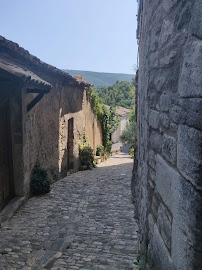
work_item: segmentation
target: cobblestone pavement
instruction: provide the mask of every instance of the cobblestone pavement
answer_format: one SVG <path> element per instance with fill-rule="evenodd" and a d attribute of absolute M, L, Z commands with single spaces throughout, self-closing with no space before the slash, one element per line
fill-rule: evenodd
<path fill-rule="evenodd" d="M 127 155 L 122 153 L 111 158 L 97 168 L 91 171 L 84 171 L 75 173 L 55 183 L 52 187 L 52 191 L 48 194 L 44 196 L 36 197 L 31 198 L 18 212 L 5 227 L 0 230 L 0 270 L 9 269 L 7 270 L 21 269 L 25 270 L 38 269 L 49 269 L 53 270 L 60 269 L 71 269 L 94 270 L 101 269 L 118 270 L 135 269 L 133 262 L 135 261 L 137 250 L 137 226 L 133 217 L 133 205 L 131 204 L 130 183 L 133 160 Z"/>

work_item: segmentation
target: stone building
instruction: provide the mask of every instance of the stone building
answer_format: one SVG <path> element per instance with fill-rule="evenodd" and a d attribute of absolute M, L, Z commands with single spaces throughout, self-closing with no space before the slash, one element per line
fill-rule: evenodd
<path fill-rule="evenodd" d="M 12 198 L 16 196 L 29 196 L 30 173 L 37 159 L 40 161 L 41 165 L 47 169 L 53 182 L 60 177 L 66 176 L 68 170 L 78 170 L 79 166 L 79 161 L 78 157 L 79 151 L 78 147 L 79 141 L 82 141 L 83 133 L 85 129 L 91 145 L 95 151 L 96 145 L 102 143 L 102 136 L 101 127 L 94 115 L 89 101 L 88 92 L 90 85 L 80 77 L 75 78 L 41 61 L 16 44 L 0 36 L 0 211 L 8 202 Z"/>
<path fill-rule="evenodd" d="M 139 39 L 139 64 L 137 98 L 138 150 L 136 157 L 132 182 L 132 191 L 134 195 L 135 212 L 139 221 L 139 247 L 142 264 L 142 269 L 151 270 L 202 270 L 202 15 L 202 0 L 196 0 L 163 0 L 155 1 L 139 0 L 138 20 L 139 24 L 137 35 Z"/>

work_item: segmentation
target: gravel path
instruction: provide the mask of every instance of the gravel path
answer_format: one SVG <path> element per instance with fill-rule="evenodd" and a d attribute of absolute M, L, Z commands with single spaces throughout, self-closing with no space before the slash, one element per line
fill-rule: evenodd
<path fill-rule="evenodd" d="M 133 262 L 137 254 L 137 226 L 133 217 L 133 205 L 131 204 L 130 183 L 133 160 L 127 155 L 122 153 L 119 155 L 113 156 L 105 162 L 100 164 L 98 168 L 88 171 L 77 172 L 57 182 L 53 185 L 50 193 L 44 196 L 36 197 L 31 198 L 18 212 L 5 227 L 0 230 L 0 270 L 8 270 L 21 269 L 25 270 L 38 269 L 44 269 L 59 270 L 70 269 L 95 270 L 100 269 L 119 270 L 126 270 L 135 269 Z"/>

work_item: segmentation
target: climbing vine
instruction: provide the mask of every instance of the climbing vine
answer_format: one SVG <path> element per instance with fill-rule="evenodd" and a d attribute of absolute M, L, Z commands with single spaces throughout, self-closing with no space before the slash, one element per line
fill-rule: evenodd
<path fill-rule="evenodd" d="M 108 109 L 104 104 L 100 103 L 100 100 L 96 93 L 94 91 L 92 87 L 91 87 L 88 92 L 88 93 L 90 100 L 92 109 L 95 115 L 99 121 L 101 125 L 102 129 L 103 140 L 103 144 L 104 148 L 106 148 L 108 144 L 110 135 L 113 131 L 115 131 L 118 126 L 120 120 L 119 120 L 118 116 L 115 111 L 115 108 L 110 107 L 110 110 L 108 110 Z"/>

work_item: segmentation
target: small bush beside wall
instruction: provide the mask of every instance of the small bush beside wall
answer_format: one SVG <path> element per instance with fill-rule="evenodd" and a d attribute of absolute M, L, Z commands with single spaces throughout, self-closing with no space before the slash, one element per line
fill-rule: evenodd
<path fill-rule="evenodd" d="M 103 156 L 104 154 L 104 146 L 102 145 L 97 145 L 96 152 L 96 156 Z"/>
<path fill-rule="evenodd" d="M 80 143 L 79 146 L 79 152 L 80 166 L 80 170 L 86 170 L 93 169 L 94 167 L 94 157 L 93 150 L 88 141 L 88 137 L 87 139 L 85 128 L 83 134 L 83 143 Z"/>
<path fill-rule="evenodd" d="M 93 150 L 89 144 L 87 143 L 83 143 L 85 144 L 80 145 L 79 150 L 79 156 L 81 164 L 80 169 L 83 170 L 93 169 L 94 165 L 93 163 L 94 159 Z"/>
<path fill-rule="evenodd" d="M 48 193 L 50 190 L 50 180 L 48 176 L 48 173 L 46 169 L 42 168 L 38 160 L 32 170 L 31 175 L 30 187 L 32 195 L 40 195 Z"/>
<path fill-rule="evenodd" d="M 110 154 L 112 146 L 112 142 L 110 141 L 108 141 L 105 147 L 105 152 L 108 156 Z"/>

